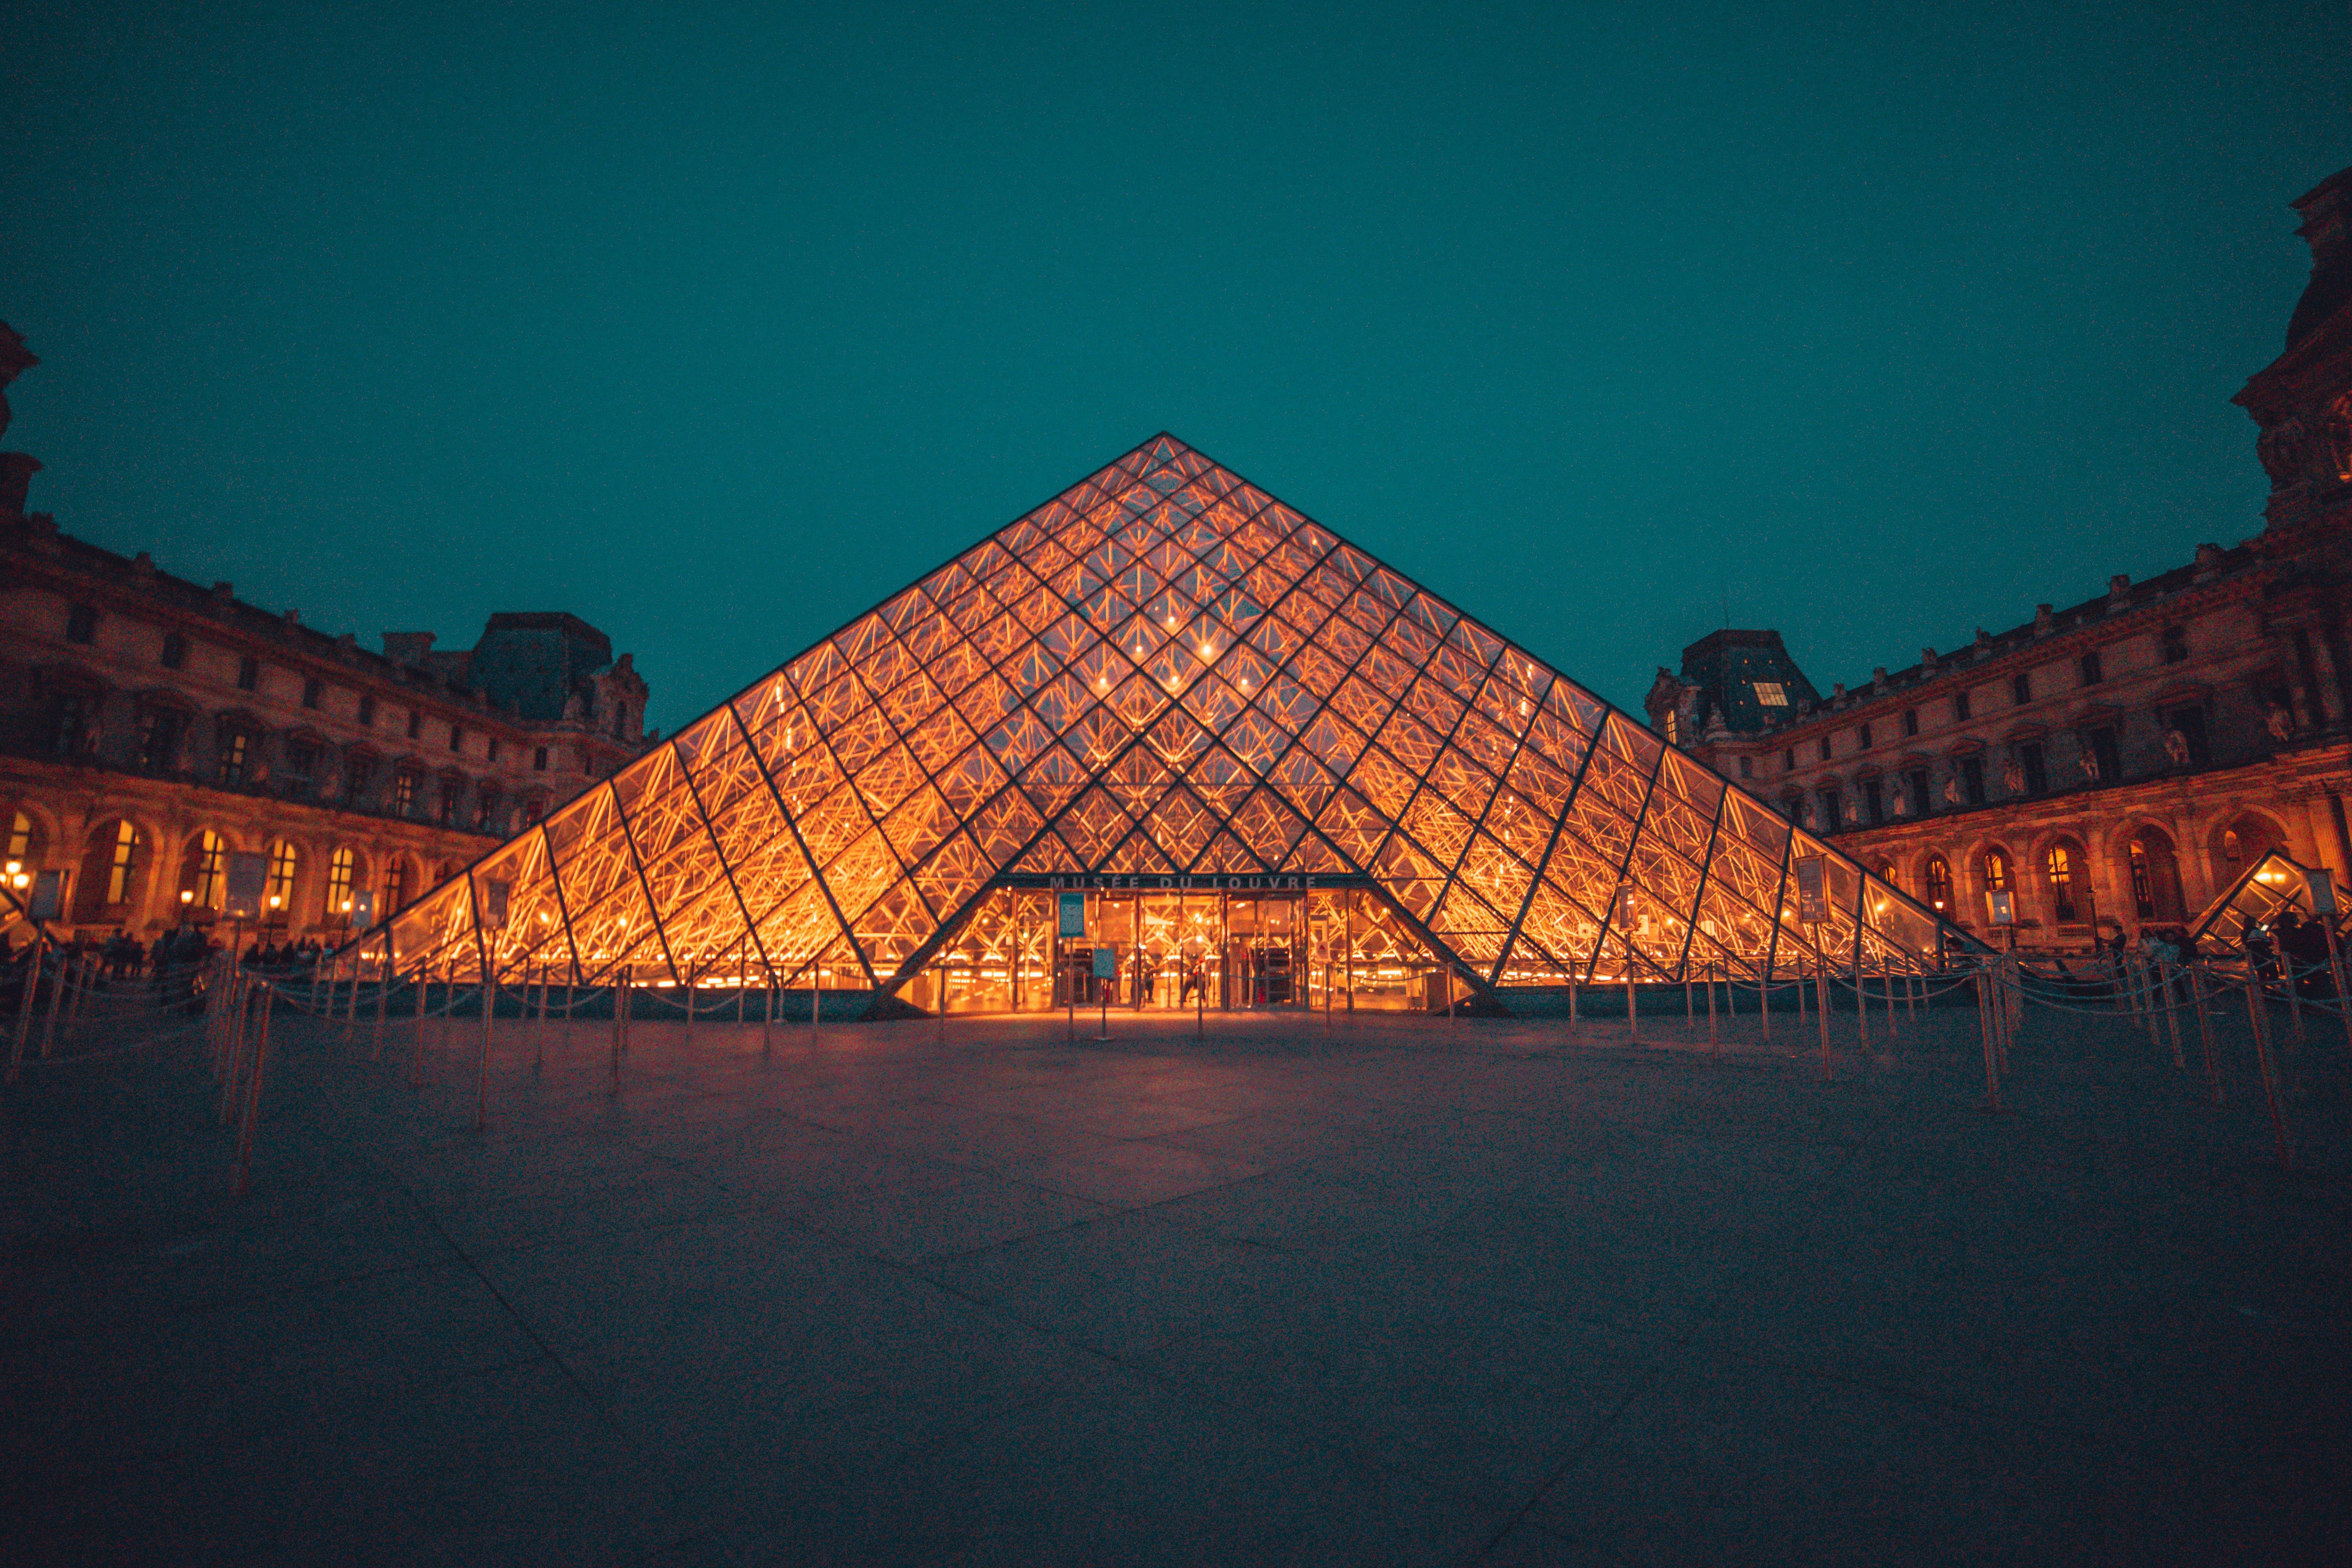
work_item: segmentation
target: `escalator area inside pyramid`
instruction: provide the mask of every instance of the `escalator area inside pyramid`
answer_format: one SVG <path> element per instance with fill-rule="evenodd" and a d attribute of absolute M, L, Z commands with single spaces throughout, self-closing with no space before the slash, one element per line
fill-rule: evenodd
<path fill-rule="evenodd" d="M 1930 972 L 1975 942 L 1496 631 L 1173 437 L 1161 435 L 1009 524 L 788 661 L 353 942 L 341 962 L 452 982 L 866 993 L 870 1013 L 1015 1014 L 1083 1005 L 1152 1010 L 1538 1010 L 1569 986 Z"/>

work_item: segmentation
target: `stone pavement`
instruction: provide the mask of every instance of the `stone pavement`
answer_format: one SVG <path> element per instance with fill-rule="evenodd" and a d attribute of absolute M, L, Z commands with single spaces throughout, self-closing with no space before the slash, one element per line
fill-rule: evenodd
<path fill-rule="evenodd" d="M 2300 1061 L 2299 1174 L 2275 1168 L 2242 1026 L 2223 1028 L 2228 1103 L 2201 1109 L 2163 1047 L 2102 1016 L 2028 1016 L 2002 1118 L 1986 1116 L 1973 1014 L 1915 1021 L 1889 1056 L 1862 1059 L 1842 1017 L 1834 1078 L 1745 1018 L 1721 1063 L 1677 1020 L 1623 1025 L 1318 1021 L 1114 1021 L 1108 1045 L 1040 1019 L 777 1028 L 637 1024 L 621 1094 L 606 1093 L 607 1024 L 562 1032 L 499 1024 L 486 1134 L 472 1131 L 474 1022 L 428 1027 L 423 1088 L 408 1085 L 409 1026 L 373 1061 L 370 1035 L 281 1021 L 252 1196 L 227 1197 L 229 1149 L 195 1064 L 169 1053 L 37 1069 L 2 1100 L 0 1556 L 30 1563 L 804 1563 L 2301 1562 L 2342 1559 L 2352 1398 L 2344 1047 L 2320 1028 Z"/>

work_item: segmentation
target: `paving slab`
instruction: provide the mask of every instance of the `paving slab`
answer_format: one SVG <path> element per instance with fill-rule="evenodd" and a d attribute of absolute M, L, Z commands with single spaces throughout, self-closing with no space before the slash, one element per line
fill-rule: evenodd
<path fill-rule="evenodd" d="M 1356 1017 L 1115 1018 L 1108 1043 L 1043 1018 L 785 1027 L 641 1022 L 614 1093 L 605 1029 L 500 1024 L 485 1063 L 477 1026 L 345 1030 L 281 1018 L 249 1195 L 236 1198 L 216 1087 L 184 1046 L 36 1067 L 0 1103 L 0 1517 L 31 1562 L 1418 1563 L 2328 1560 L 2352 1534 L 2351 1072 L 2338 1043 L 2306 1041 L 2287 1101 L 2297 1168 L 2280 1169 L 2243 1021 L 2219 1021 L 2223 1104 L 2126 1020 L 2032 1012 L 1992 1116 L 1972 1014 L 1932 1011 L 1863 1045 L 1839 1016 L 1826 1083 L 1815 1035 L 1738 1018 L 1711 1051 L 1703 1026 Z"/>

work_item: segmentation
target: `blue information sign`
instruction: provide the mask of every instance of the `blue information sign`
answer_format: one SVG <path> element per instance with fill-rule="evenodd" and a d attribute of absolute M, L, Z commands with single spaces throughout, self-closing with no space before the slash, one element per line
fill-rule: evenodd
<path fill-rule="evenodd" d="M 1058 895 L 1058 935 L 1063 938 L 1083 938 L 1086 933 L 1086 895 L 1082 892 L 1065 891 Z"/>
<path fill-rule="evenodd" d="M 1111 978 L 1115 976 L 1115 953 L 1111 948 L 1106 946 L 1094 949 L 1092 954 L 1092 973 L 1096 978 Z"/>

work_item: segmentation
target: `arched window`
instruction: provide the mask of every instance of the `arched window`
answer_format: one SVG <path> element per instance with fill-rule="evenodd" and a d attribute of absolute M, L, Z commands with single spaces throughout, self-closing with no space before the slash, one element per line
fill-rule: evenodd
<path fill-rule="evenodd" d="M 1950 907 L 1952 897 L 1952 880 L 1949 864 L 1941 855 L 1931 855 L 1926 863 L 1925 871 L 1929 901 L 1932 907 L 1941 912 Z"/>
<path fill-rule="evenodd" d="M 1884 883 L 1892 888 L 1899 888 L 1895 866 L 1890 861 L 1882 860 L 1875 868 L 1875 873 Z"/>
<path fill-rule="evenodd" d="M 352 912 L 352 902 L 357 871 L 356 853 L 347 846 L 335 847 L 331 856 L 327 883 L 325 913 L 330 921 L 347 919 Z"/>
<path fill-rule="evenodd" d="M 281 840 L 270 847 L 268 879 L 265 889 L 265 921 L 281 921 L 290 912 L 293 897 L 293 889 L 299 857 L 293 844 Z"/>
<path fill-rule="evenodd" d="M 2128 856 L 2132 886 L 2137 914 L 2143 921 L 2155 919 L 2154 891 L 2149 858 L 2146 847 L 2137 837 L 2128 844 Z"/>
<path fill-rule="evenodd" d="M 189 839 L 184 854 L 179 880 L 180 905 L 184 910 L 219 910 L 225 900 L 225 842 L 218 834 L 204 829 Z"/>
<path fill-rule="evenodd" d="M 86 841 L 75 900 L 73 919 L 83 921 L 129 920 L 132 914 L 126 907 L 139 899 L 151 846 L 147 837 L 127 819 L 112 819 L 96 826 Z"/>
<path fill-rule="evenodd" d="M 113 905 L 128 902 L 136 888 L 140 839 L 136 827 L 127 820 L 118 822 L 108 866 L 107 904 Z"/>
<path fill-rule="evenodd" d="M 5 859 L 20 865 L 36 858 L 34 852 L 36 835 L 35 824 L 26 813 L 20 810 L 15 813 L 7 841 Z"/>
<path fill-rule="evenodd" d="M 2006 853 L 1996 847 L 1988 847 L 1984 853 L 1982 866 L 1985 887 L 1988 891 L 2003 891 L 2010 888 L 2010 865 Z"/>
<path fill-rule="evenodd" d="M 2074 882 L 2074 861 L 2067 846 L 2054 843 L 2048 850 L 2046 865 L 2054 916 L 2060 922 L 2077 920 Z"/>

